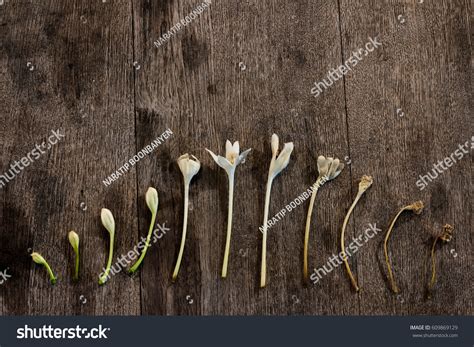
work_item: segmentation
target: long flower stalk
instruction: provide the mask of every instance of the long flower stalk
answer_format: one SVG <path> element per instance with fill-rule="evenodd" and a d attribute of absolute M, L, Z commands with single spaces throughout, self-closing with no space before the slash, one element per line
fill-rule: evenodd
<path fill-rule="evenodd" d="M 319 173 L 318 177 L 316 181 L 312 187 L 312 193 L 309 205 L 308 210 L 306 221 L 304 240 L 303 265 L 303 278 L 305 283 L 307 283 L 309 279 L 308 266 L 308 259 L 309 241 L 311 221 L 312 213 L 314 206 L 315 201 L 319 188 L 323 186 L 327 182 L 335 178 L 339 175 L 342 170 L 344 166 L 338 158 L 334 159 L 330 157 L 319 156 L 317 160 L 318 171 Z"/>
<path fill-rule="evenodd" d="M 342 228 L 341 233 L 341 247 L 342 259 L 345 265 L 345 267 L 351 281 L 352 285 L 356 292 L 359 292 L 359 287 L 355 278 L 353 275 L 348 262 L 346 253 L 345 249 L 345 230 L 347 226 L 348 222 L 353 210 L 360 199 L 367 189 L 372 185 L 373 181 L 372 177 L 364 175 L 361 179 L 359 186 L 358 192 L 356 196 L 345 217 Z"/>
<path fill-rule="evenodd" d="M 262 255 L 261 266 L 260 287 L 262 288 L 266 286 L 266 268 L 267 270 L 266 261 L 267 237 L 267 227 L 271 190 L 272 184 L 274 179 L 282 170 L 286 168 L 289 162 L 294 146 L 292 142 L 284 144 L 282 151 L 278 155 L 279 139 L 277 135 L 273 134 L 271 139 L 272 157 L 267 180 L 264 211 L 264 218 L 262 234 Z"/>
<path fill-rule="evenodd" d="M 242 162 L 244 161 L 251 149 L 249 149 L 240 154 L 240 148 L 238 140 L 232 144 L 228 139 L 226 142 L 226 152 L 225 157 L 219 156 L 215 154 L 207 148 L 206 149 L 211 155 L 215 162 L 227 172 L 229 188 L 228 197 L 228 205 L 227 228 L 224 256 L 221 274 L 222 278 L 226 278 L 228 266 L 230 249 L 232 226 L 233 206 L 234 184 L 236 167 Z"/>
<path fill-rule="evenodd" d="M 388 254 L 388 244 L 389 238 L 396 222 L 399 216 L 405 211 L 412 211 L 417 215 L 422 212 L 424 206 L 422 201 L 417 201 L 400 209 L 391 222 L 384 240 L 384 248 L 385 260 L 387 267 L 388 271 L 388 275 L 391 287 L 391 290 L 395 293 L 399 293 L 399 289 L 395 282 Z"/>
<path fill-rule="evenodd" d="M 189 198 L 189 190 L 191 179 L 197 174 L 200 169 L 200 163 L 197 158 L 186 153 L 178 158 L 177 162 L 183 175 L 184 183 L 184 206 L 183 227 L 180 247 L 176 264 L 173 272 L 172 277 L 173 282 L 175 281 L 178 275 L 184 251 L 187 229 L 188 214 Z"/>
<path fill-rule="evenodd" d="M 445 225 L 444 225 L 442 233 L 434 238 L 434 241 L 431 248 L 431 259 L 432 269 L 431 278 L 428 287 L 428 293 L 431 293 L 436 282 L 436 267 L 435 248 L 438 241 L 446 242 L 450 242 L 454 231 L 454 227 L 448 224 L 447 224 Z"/>

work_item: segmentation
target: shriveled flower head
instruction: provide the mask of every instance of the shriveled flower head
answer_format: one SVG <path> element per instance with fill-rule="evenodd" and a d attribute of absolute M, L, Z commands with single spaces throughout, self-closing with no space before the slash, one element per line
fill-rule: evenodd
<path fill-rule="evenodd" d="M 282 151 L 278 154 L 279 143 L 279 139 L 277 135 L 273 133 L 271 140 L 272 156 L 272 160 L 270 165 L 269 176 L 272 178 L 276 177 L 280 172 L 286 168 L 289 162 L 291 154 L 294 148 L 293 142 L 285 143 Z"/>
<path fill-rule="evenodd" d="M 453 226 L 449 224 L 445 224 L 441 233 L 439 236 L 440 239 L 445 242 L 450 242 L 453 236 L 454 228 Z"/>
<path fill-rule="evenodd" d="M 423 210 L 424 206 L 423 202 L 421 201 L 417 201 L 413 203 L 412 204 L 405 207 L 405 210 L 410 210 L 414 212 L 416 214 L 421 214 Z"/>
<path fill-rule="evenodd" d="M 187 153 L 182 155 L 177 159 L 177 162 L 182 173 L 185 181 L 187 183 L 189 183 L 194 176 L 199 172 L 200 168 L 200 161 L 194 156 Z"/>
<path fill-rule="evenodd" d="M 323 178 L 324 177 L 326 181 L 332 180 L 338 176 L 344 168 L 344 164 L 340 162 L 340 160 L 336 158 L 328 157 L 327 158 L 322 155 L 318 157 L 317 162 L 319 176 Z"/>
<path fill-rule="evenodd" d="M 226 150 L 225 157 L 220 156 L 215 154 L 207 148 L 206 149 L 211 155 L 215 162 L 229 174 L 243 161 L 244 161 L 251 149 L 249 149 L 240 154 L 239 142 L 237 141 L 232 144 L 228 139 L 226 142 Z"/>
<path fill-rule="evenodd" d="M 359 183 L 359 191 L 365 192 L 373 183 L 373 179 L 372 176 L 364 175 L 363 175 L 360 182 Z"/>

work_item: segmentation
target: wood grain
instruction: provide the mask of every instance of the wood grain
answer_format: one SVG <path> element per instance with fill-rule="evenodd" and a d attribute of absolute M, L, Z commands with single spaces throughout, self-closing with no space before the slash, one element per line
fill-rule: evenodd
<path fill-rule="evenodd" d="M 59 127 L 66 137 L 0 190 L 0 271 L 7 268 L 12 277 L 0 286 L 0 315 L 58 314 L 125 315 L 345 315 L 472 314 L 472 161 L 471 152 L 421 191 L 415 186 L 418 178 L 472 137 L 470 1 L 348 1 L 213 1 L 203 13 L 157 48 L 152 44 L 201 3 L 188 0 L 173 0 L 37 2 L 7 0 L 1 7 L 2 44 L 1 57 L 1 174 Z M 348 260 L 363 290 L 355 294 L 342 266 L 338 266 L 315 285 L 303 286 L 302 278 L 304 224 L 309 200 L 296 207 L 268 232 L 268 286 L 258 289 L 265 183 L 271 156 L 270 139 L 273 132 L 280 136 L 280 143 L 294 141 L 295 147 L 289 166 L 275 180 L 271 196 L 270 217 L 277 213 L 312 185 L 317 177 L 316 157 L 322 155 L 339 157 L 347 165 L 339 177 L 320 188 L 313 213 L 310 240 L 310 269 L 321 267 L 340 250 L 340 228 L 363 174 L 372 175 L 375 181 L 355 209 L 347 229 L 346 244 L 373 223 L 383 230 Z M 99 219 L 101 207 L 112 209 L 117 223 L 116 256 L 128 253 L 146 234 L 151 216 L 143 196 L 150 185 L 159 191 L 158 223 L 170 229 L 151 247 L 137 276 L 129 277 L 124 270 L 99 288 L 97 278 L 106 262 L 109 238 Z M 225 140 L 239 141 L 242 149 L 253 148 L 246 162 L 237 168 L 232 237 L 228 279 L 220 279 L 227 219 L 227 177 L 204 149 L 224 154 Z M 183 207 L 183 181 L 175 159 L 187 151 L 201 160 L 201 171 L 191 184 L 188 232 L 181 270 L 175 283 L 170 282 L 181 238 Z M 400 295 L 392 295 L 388 286 L 382 248 L 384 233 L 397 209 L 418 199 L 425 201 L 425 210 L 420 216 L 404 213 L 395 227 L 389 247 Z M 373 37 L 379 38 L 383 45 L 362 59 L 354 69 L 315 98 L 309 90 Z M 438 282 L 431 300 L 425 296 L 431 235 L 447 222 L 456 226 L 454 240 L 437 250 Z M 102 181 L 164 132 L 168 128 L 174 134 L 108 187 Z M 73 228 L 81 237 L 81 280 L 72 284 L 73 255 L 65 235 Z M 44 270 L 32 263 L 27 252 L 34 249 L 44 255 L 61 278 L 56 286 L 50 286 Z"/>

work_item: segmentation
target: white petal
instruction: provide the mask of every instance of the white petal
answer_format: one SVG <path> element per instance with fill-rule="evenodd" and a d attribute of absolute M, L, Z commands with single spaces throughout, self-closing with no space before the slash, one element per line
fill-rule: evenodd
<path fill-rule="evenodd" d="M 101 213 L 101 219 L 103 226 L 107 229 L 110 234 L 114 234 L 115 230 L 115 221 L 113 215 L 111 211 L 105 208 L 102 208 Z"/>
<path fill-rule="evenodd" d="M 239 155 L 239 142 L 237 141 L 232 145 L 229 140 L 227 140 L 226 145 L 226 154 L 225 156 L 229 162 L 234 163 L 238 157 Z"/>
<path fill-rule="evenodd" d="M 218 156 L 218 160 L 217 164 L 225 170 L 229 174 L 234 170 L 237 164 L 232 164 L 225 158 L 221 156 Z"/>
<path fill-rule="evenodd" d="M 216 163 L 222 168 L 228 172 L 233 169 L 234 165 L 231 164 L 228 159 L 221 156 L 216 155 L 211 151 L 207 149 L 206 149 L 211 155 Z"/>
<path fill-rule="evenodd" d="M 225 150 L 225 154 L 226 158 L 229 158 L 230 154 L 233 152 L 233 148 L 232 143 L 228 140 L 226 140 Z"/>
<path fill-rule="evenodd" d="M 336 177 L 337 176 L 336 172 L 338 167 L 339 167 L 340 162 L 339 159 L 335 159 L 331 161 L 330 166 L 328 171 L 328 175 L 329 179 L 332 179 Z"/>
<path fill-rule="evenodd" d="M 188 166 L 189 164 L 189 173 L 193 176 L 197 174 L 199 172 L 200 168 L 200 161 L 193 155 L 191 155 L 192 159 L 189 159 Z"/>
<path fill-rule="evenodd" d="M 77 251 L 79 246 L 79 237 L 77 233 L 73 231 L 70 231 L 68 234 L 68 239 L 71 245 L 75 251 Z"/>
<path fill-rule="evenodd" d="M 329 169 L 330 161 L 325 157 L 321 155 L 320 155 L 317 160 L 318 171 L 320 176 L 324 176 L 327 175 Z"/>
<path fill-rule="evenodd" d="M 149 187 L 146 193 L 146 197 L 145 195 L 147 205 L 150 210 L 152 213 L 156 213 L 156 212 L 158 208 L 158 194 L 155 188 L 151 187 Z"/>
<path fill-rule="evenodd" d="M 211 155 L 215 162 L 218 163 L 218 156 L 215 154 L 210 150 L 206 148 L 206 149 Z"/>
<path fill-rule="evenodd" d="M 187 154 L 185 154 L 179 157 L 177 161 L 180 169 L 184 177 L 185 181 L 189 182 L 192 178 L 193 176 L 197 174 L 200 169 L 200 162 L 195 156 Z"/>
<path fill-rule="evenodd" d="M 247 150 L 241 153 L 238 158 L 236 162 L 236 165 L 240 164 L 241 162 L 245 160 L 248 154 L 251 150 L 252 149 L 247 149 Z"/>
<path fill-rule="evenodd" d="M 183 175 L 186 175 L 187 173 L 187 163 L 190 157 L 188 153 L 186 153 L 182 155 L 177 159 L 177 162 L 181 171 Z"/>
<path fill-rule="evenodd" d="M 271 138 L 271 144 L 272 154 L 275 158 L 276 156 L 278 151 L 279 145 L 279 139 L 277 135 L 275 134 L 273 134 Z"/>
<path fill-rule="evenodd" d="M 289 162 L 292 151 L 293 151 L 294 145 L 291 141 L 290 143 L 285 143 L 283 148 L 277 159 L 272 162 L 271 167 L 271 173 L 272 177 L 274 177 L 279 174 L 282 170 L 286 168 Z"/>
<path fill-rule="evenodd" d="M 233 152 L 237 154 L 237 156 L 240 152 L 240 149 L 239 142 L 237 141 L 235 141 L 233 145 Z"/>

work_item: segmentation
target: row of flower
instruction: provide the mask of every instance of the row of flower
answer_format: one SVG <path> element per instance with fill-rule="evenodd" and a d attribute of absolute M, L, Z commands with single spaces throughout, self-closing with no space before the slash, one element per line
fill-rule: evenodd
<path fill-rule="evenodd" d="M 283 148 L 279 153 L 279 137 L 273 133 L 271 141 L 272 156 L 267 179 L 262 232 L 261 269 L 260 287 L 266 287 L 266 259 L 268 218 L 271 190 L 273 181 L 288 165 L 294 146 L 292 142 L 284 144 Z M 251 149 L 240 153 L 239 142 L 232 143 L 227 140 L 225 157 L 217 155 L 207 149 L 216 163 L 227 172 L 228 180 L 228 206 L 227 229 L 225 248 L 221 274 L 224 279 L 227 275 L 232 228 L 234 180 L 236 168 L 240 163 L 244 162 Z M 319 175 L 313 186 L 307 215 L 304 240 L 303 275 L 306 283 L 309 279 L 308 268 L 308 250 L 312 211 L 318 191 L 325 183 L 334 179 L 340 174 L 344 167 L 338 158 L 319 156 L 317 160 L 318 171 Z M 184 181 L 184 210 L 182 236 L 177 261 L 171 278 L 174 282 L 178 275 L 184 251 L 187 229 L 189 197 L 189 190 L 192 179 L 200 170 L 200 162 L 194 155 L 184 154 L 176 160 L 183 175 Z M 353 288 L 359 292 L 359 286 L 351 270 L 347 259 L 345 243 L 345 231 L 351 214 L 359 200 L 372 184 L 372 177 L 364 175 L 360 180 L 358 192 L 346 215 L 342 226 L 340 239 L 342 259 Z M 147 191 L 145 197 L 147 206 L 151 212 L 151 220 L 145 244 L 139 258 L 129 269 L 130 274 L 136 273 L 142 263 L 149 247 L 158 209 L 158 194 L 155 188 L 151 187 Z M 113 258 L 115 233 L 115 221 L 111 210 L 105 208 L 101 209 L 101 222 L 108 232 L 110 240 L 108 260 L 105 270 L 99 277 L 99 284 L 101 285 L 107 282 Z M 396 221 L 403 211 L 411 211 L 419 215 L 423 209 L 423 204 L 421 200 L 400 209 L 393 219 L 386 234 L 384 242 L 384 251 L 391 288 L 395 293 L 399 292 L 393 274 L 388 254 L 387 244 Z M 431 251 L 432 267 L 432 274 L 429 286 L 430 290 L 435 282 L 435 261 L 434 254 L 436 243 L 440 240 L 446 242 L 451 240 L 453 229 L 451 225 L 446 225 L 441 233 L 435 236 Z M 75 262 L 74 279 L 77 280 L 79 275 L 79 235 L 73 231 L 69 231 L 68 237 L 75 253 Z M 49 275 L 51 283 L 55 284 L 57 279 L 47 261 L 38 252 L 33 252 L 31 255 L 34 262 L 44 265 Z"/>

